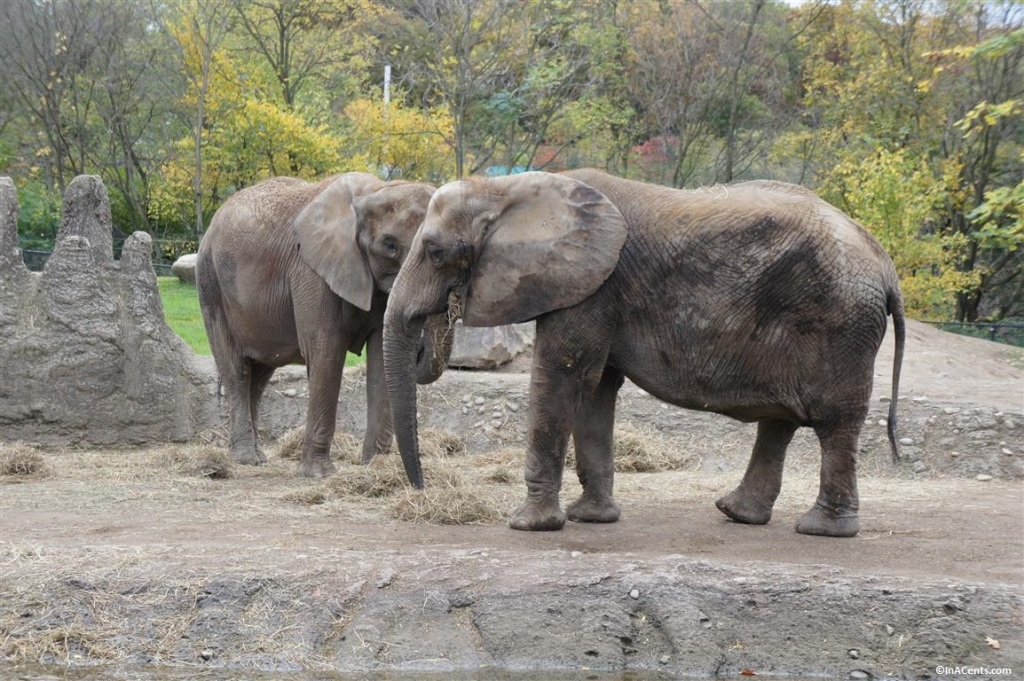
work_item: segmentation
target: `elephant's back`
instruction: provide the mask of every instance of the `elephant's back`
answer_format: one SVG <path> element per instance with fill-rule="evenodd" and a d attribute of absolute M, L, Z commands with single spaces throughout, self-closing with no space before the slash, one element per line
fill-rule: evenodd
<path fill-rule="evenodd" d="M 266 320 L 276 320 L 275 325 L 291 319 L 293 279 L 297 257 L 291 222 L 305 204 L 322 189 L 319 185 L 292 178 L 279 177 L 269 179 L 235 193 L 218 209 L 200 246 L 197 268 L 197 279 L 202 304 L 221 313 L 237 338 L 252 338 L 251 345 L 266 331 Z"/>

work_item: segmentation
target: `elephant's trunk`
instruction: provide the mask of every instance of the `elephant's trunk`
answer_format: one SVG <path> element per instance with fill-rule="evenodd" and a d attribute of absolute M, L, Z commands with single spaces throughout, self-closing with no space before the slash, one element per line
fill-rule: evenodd
<path fill-rule="evenodd" d="M 418 442 L 417 403 L 417 383 L 429 383 L 439 377 L 447 365 L 452 345 L 451 315 L 459 313 L 460 306 L 450 304 L 451 292 L 442 281 L 433 277 L 429 265 L 424 267 L 422 255 L 414 251 L 408 257 L 393 286 L 384 318 L 383 341 L 385 373 L 394 430 L 403 464 L 410 483 L 421 490 L 423 483 Z M 421 334 L 426 328 L 421 344 Z"/>
<path fill-rule="evenodd" d="M 386 382 L 393 418 L 393 426 L 404 468 L 411 485 L 418 489 L 423 489 L 423 480 L 418 443 L 417 404 L 417 353 L 422 322 L 405 321 L 389 307 L 386 318 L 383 336 Z"/>

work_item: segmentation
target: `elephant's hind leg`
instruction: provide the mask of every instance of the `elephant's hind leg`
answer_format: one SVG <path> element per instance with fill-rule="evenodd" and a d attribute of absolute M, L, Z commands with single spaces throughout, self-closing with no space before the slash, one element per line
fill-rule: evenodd
<path fill-rule="evenodd" d="M 250 411 L 254 446 L 258 463 L 267 463 L 267 458 L 260 445 L 260 438 L 258 425 L 260 404 L 270 379 L 275 371 L 275 367 L 253 361 L 251 365 L 250 388 Z"/>
<path fill-rule="evenodd" d="M 378 328 L 372 332 L 366 343 L 366 384 L 367 406 L 367 423 L 362 452 L 362 463 L 369 463 L 376 455 L 387 453 L 391 448 L 394 438 L 394 432 L 385 376 L 382 343 L 382 329 Z"/>
<path fill-rule="evenodd" d="M 859 500 L 856 476 L 856 455 L 861 419 L 857 419 L 851 424 L 826 430 L 817 429 L 822 452 L 819 495 L 813 507 L 801 517 L 796 526 L 797 533 L 841 537 L 853 537 L 859 532 Z"/>
<path fill-rule="evenodd" d="M 617 370 L 607 366 L 595 393 L 583 402 L 574 422 L 573 435 L 576 451 L 576 471 L 584 493 L 567 508 L 567 519 L 578 522 L 591 522 L 608 523 L 617 521 L 620 516 L 620 509 L 613 499 L 614 462 L 613 441 L 614 416 L 617 393 L 624 381 L 622 374 Z"/>
<path fill-rule="evenodd" d="M 222 364 L 229 364 L 222 372 L 222 377 L 229 404 L 229 427 L 230 431 L 229 456 L 236 462 L 246 465 L 257 465 L 267 462 L 266 458 L 258 449 L 254 413 L 252 409 L 251 394 L 255 365 L 249 358 L 238 357 Z"/>
<path fill-rule="evenodd" d="M 771 518 L 773 507 L 780 491 L 786 451 L 797 427 L 795 423 L 779 420 L 759 421 L 757 436 L 749 464 L 741 483 L 731 492 L 715 501 L 717 508 L 734 521 L 751 524 L 767 524 Z"/>

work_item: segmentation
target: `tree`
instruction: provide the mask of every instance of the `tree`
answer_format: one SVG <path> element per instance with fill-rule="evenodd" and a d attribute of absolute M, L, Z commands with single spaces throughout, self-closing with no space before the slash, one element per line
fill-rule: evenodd
<path fill-rule="evenodd" d="M 96 146 L 90 165 L 99 169 L 106 183 L 120 193 L 127 209 L 127 220 L 133 230 L 150 230 L 149 215 L 150 177 L 164 160 L 158 150 L 161 142 L 156 135 L 162 121 L 170 116 L 174 98 L 161 83 L 171 72 L 161 51 L 162 43 L 154 38 L 156 31 L 154 17 L 144 11 L 146 3 L 128 0 L 113 4 L 105 20 L 111 31 L 111 36 L 97 45 L 98 57 L 94 76 L 99 88 L 94 113 L 107 134 L 98 136 L 106 142 Z"/>
<path fill-rule="evenodd" d="M 179 15 L 170 28 L 179 48 L 190 99 L 194 106 L 194 169 L 192 177 L 192 187 L 195 216 L 195 235 L 198 240 L 204 230 L 202 182 L 203 164 L 203 133 L 206 122 L 206 110 L 217 51 L 230 29 L 227 0 L 190 0 L 181 5 Z"/>
<path fill-rule="evenodd" d="M 806 21 L 789 23 L 783 7 L 765 0 L 750 2 L 673 3 L 639 2 L 630 4 L 626 31 L 631 53 L 626 83 L 634 107 L 644 125 L 640 155 L 641 168 L 647 178 L 674 186 L 683 186 L 695 182 L 729 182 L 747 173 L 752 162 L 760 157 L 792 113 L 786 108 L 793 91 L 788 61 L 795 36 L 805 27 Z M 821 8 L 814 3 L 807 8 L 810 17 Z"/>
<path fill-rule="evenodd" d="M 788 139 L 789 148 L 805 154 L 802 163 L 825 190 L 848 185 L 851 168 L 862 174 L 860 185 L 878 187 L 871 176 L 881 171 L 878 159 L 899 157 L 904 168 L 912 169 L 916 191 L 937 198 L 926 215 L 917 215 L 917 240 L 941 245 L 942 254 L 930 266 L 900 270 L 908 289 L 927 288 L 926 281 L 941 284 L 944 303 L 910 307 L 911 314 L 951 316 L 961 321 L 1024 311 L 999 289 L 1016 286 L 1022 274 L 1019 230 L 1015 232 L 1015 188 L 1022 180 L 1021 100 L 1024 95 L 1024 9 L 1013 3 L 986 2 L 932 3 L 921 0 L 859 3 L 843 2 L 824 11 L 802 39 L 807 128 Z M 863 201 L 851 213 L 860 219 L 871 210 Z M 889 177 L 889 183 L 906 183 L 911 176 Z M 882 235 L 893 225 L 875 224 Z M 892 253 L 898 264 L 905 260 L 902 253 Z"/>
<path fill-rule="evenodd" d="M 253 47 L 271 69 L 286 109 L 296 108 L 299 95 L 310 82 L 329 80 L 335 70 L 342 67 L 353 70 L 366 68 L 361 56 L 372 49 L 371 36 L 356 30 L 361 22 L 370 20 L 380 13 L 373 4 L 364 0 L 231 0 L 235 14 L 248 40 L 242 44 L 244 48 Z"/>
<path fill-rule="evenodd" d="M 178 44 L 185 47 L 183 68 L 189 85 L 182 98 L 182 110 L 195 115 L 202 103 L 202 125 L 198 132 L 193 131 L 173 142 L 169 157 L 163 167 L 152 210 L 161 223 L 170 225 L 190 220 L 201 226 L 226 197 L 235 191 L 275 175 L 288 175 L 314 179 L 339 171 L 341 141 L 326 125 L 309 121 L 301 112 L 285 106 L 275 89 L 275 80 L 258 61 L 240 59 L 242 52 L 232 49 L 234 34 L 221 35 L 220 47 L 204 57 L 202 46 L 212 44 L 202 39 L 203 32 L 188 29 L 198 26 L 186 17 L 177 38 Z M 206 78 L 202 78 L 204 59 Z"/>
<path fill-rule="evenodd" d="M 344 142 L 345 158 L 353 170 L 361 169 L 371 173 L 380 173 L 387 179 L 398 178 L 423 181 L 439 185 L 449 180 L 455 173 L 454 153 L 445 141 L 452 138 L 452 122 L 445 108 L 429 111 L 407 108 L 398 99 L 385 106 L 379 102 L 363 99 L 351 103 L 343 111 L 351 129 Z"/>
<path fill-rule="evenodd" d="M 591 68 L 596 56 L 601 63 L 608 54 L 589 50 L 601 44 L 592 38 L 592 27 L 610 4 L 599 0 L 552 0 L 524 3 L 513 0 L 413 0 L 388 3 L 398 16 L 381 29 L 381 42 L 386 48 L 385 59 L 394 66 L 412 104 L 427 108 L 444 104 L 455 126 L 450 142 L 455 154 L 457 176 L 478 172 L 495 163 L 510 167 L 533 165 L 539 147 L 549 140 L 549 132 L 567 118 L 573 104 L 592 91 L 603 68 Z M 586 132 L 568 134 L 562 125 L 560 146 L 569 146 Z"/>
<path fill-rule="evenodd" d="M 944 229 L 967 241 L 957 266 L 961 271 L 978 273 L 974 284 L 956 291 L 956 320 L 974 321 L 982 315 L 999 318 L 1008 315 L 1024 315 L 1024 301 L 1018 296 L 1006 296 L 1004 290 L 1020 290 L 1024 276 L 1024 232 L 1020 217 L 1024 209 L 1024 137 L 1021 133 L 1024 116 L 1024 27 L 1024 8 L 1006 6 L 1002 15 L 993 16 L 980 11 L 969 16 L 978 42 L 925 54 L 933 65 L 933 78 L 922 83 L 922 88 L 946 101 L 942 152 L 945 165 L 955 174 L 959 190 L 944 208 Z M 986 298 L 994 298 L 994 305 L 985 306 Z M 1007 30 L 1016 20 L 1016 30 Z"/>
<path fill-rule="evenodd" d="M 84 172 L 91 138 L 87 125 L 94 98 L 94 83 L 84 76 L 94 49 L 103 38 L 106 24 L 98 15 L 108 7 L 92 0 L 42 0 L 38 2 L 0 2 L 0 57 L 9 71 L 5 72 L 4 85 L 11 88 L 27 115 L 35 120 L 46 139 L 45 147 L 38 149 L 36 155 L 42 163 L 47 186 L 62 193 L 70 177 Z"/>
<path fill-rule="evenodd" d="M 158 53 L 159 41 L 153 40 L 156 25 L 142 0 L 105 1 L 99 0 L 48 0 L 44 2 L 4 3 L 0 9 L 5 20 L 0 22 L 0 42 L 13 76 L 4 80 L 3 102 L 9 106 L 12 142 L 6 151 L 24 171 L 20 184 L 30 197 L 41 197 L 38 189 L 27 190 L 28 183 L 41 180 L 57 201 L 71 176 L 87 172 L 100 174 L 110 189 L 115 224 L 127 230 L 148 229 L 148 176 L 160 161 L 156 151 L 157 120 L 166 116 L 171 101 L 157 85 L 166 73 Z"/>
<path fill-rule="evenodd" d="M 455 154 L 456 178 L 466 174 L 469 153 L 467 140 L 472 108 L 488 93 L 513 79 L 513 64 L 519 60 L 517 53 L 524 39 L 512 18 L 518 16 L 522 5 L 514 0 L 409 0 L 392 3 L 399 14 L 384 33 L 385 44 L 389 44 L 385 58 L 400 65 L 397 71 L 409 91 L 421 93 L 421 105 L 444 104 L 453 120 L 453 137 L 449 142 Z"/>

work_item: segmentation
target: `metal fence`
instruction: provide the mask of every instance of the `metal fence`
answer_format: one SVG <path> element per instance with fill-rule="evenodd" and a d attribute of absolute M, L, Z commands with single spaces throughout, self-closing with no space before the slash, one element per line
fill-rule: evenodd
<path fill-rule="evenodd" d="M 197 246 L 195 241 L 170 240 L 154 239 L 152 261 L 157 276 L 173 276 L 172 267 L 174 261 L 183 254 L 196 252 Z M 51 254 L 51 251 L 32 249 L 23 249 L 22 254 L 26 267 L 31 271 L 41 271 Z M 115 258 L 119 258 L 124 239 L 114 239 L 114 252 Z"/>
<path fill-rule="evenodd" d="M 963 322 L 951 321 L 939 322 L 922 320 L 929 324 L 946 331 L 989 340 L 1019 347 L 1024 347 L 1024 322 Z"/>

